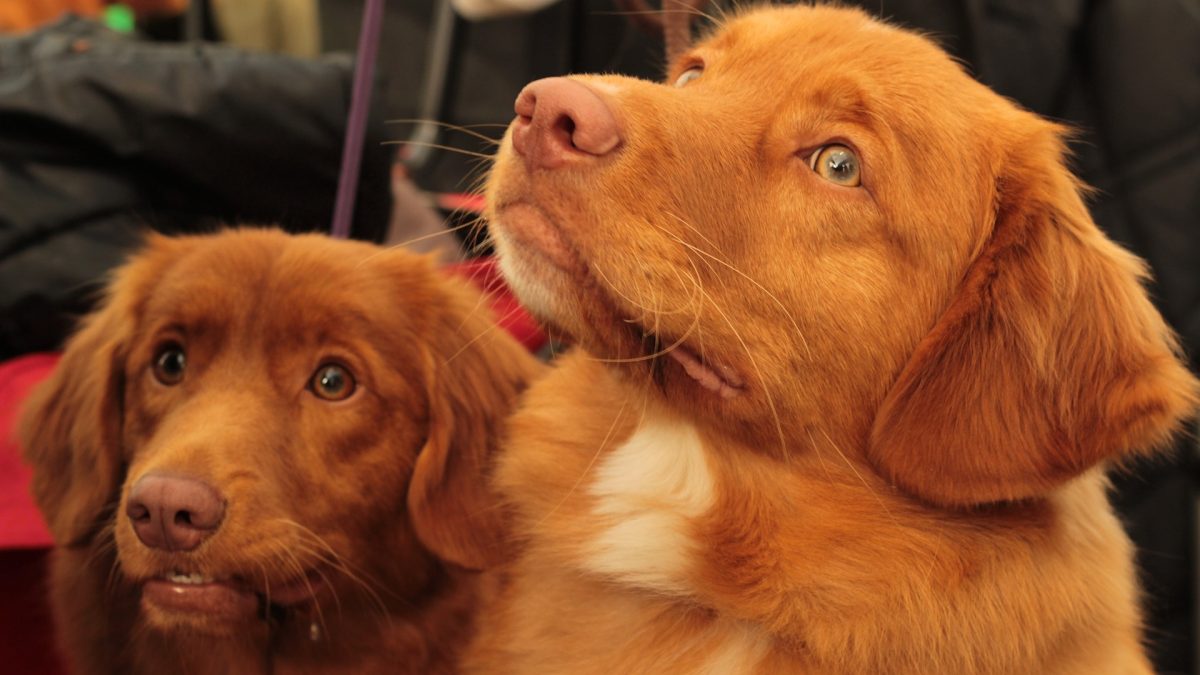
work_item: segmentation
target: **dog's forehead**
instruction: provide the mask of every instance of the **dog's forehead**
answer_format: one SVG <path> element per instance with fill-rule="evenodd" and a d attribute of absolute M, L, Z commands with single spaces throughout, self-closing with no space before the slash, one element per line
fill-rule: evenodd
<path fill-rule="evenodd" d="M 823 96 L 830 91 L 853 89 L 872 92 L 871 102 L 886 106 L 889 100 L 912 98 L 917 92 L 926 100 L 942 100 L 937 90 L 954 88 L 970 79 L 946 52 L 928 38 L 876 20 L 860 10 L 834 7 L 774 7 L 750 10 L 718 28 L 697 50 L 701 55 L 710 54 L 719 62 L 718 67 L 760 87 L 766 82 L 799 94 Z"/>
<path fill-rule="evenodd" d="M 341 242 L 324 242 L 327 246 L 317 246 L 308 241 L 284 238 L 226 236 L 196 243 L 184 250 L 154 286 L 145 303 L 144 316 L 150 322 L 228 330 L 239 324 L 259 325 L 266 330 L 285 330 L 290 333 L 319 333 L 339 326 L 342 330 L 365 329 L 364 324 L 386 323 L 394 313 L 374 311 L 382 302 L 398 303 L 404 295 L 390 292 L 394 283 L 369 262 L 369 253 Z"/>

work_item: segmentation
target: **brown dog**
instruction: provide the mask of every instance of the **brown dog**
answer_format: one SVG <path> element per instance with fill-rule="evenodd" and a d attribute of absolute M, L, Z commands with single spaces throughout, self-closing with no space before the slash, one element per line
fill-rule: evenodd
<path fill-rule="evenodd" d="M 76 673 L 449 673 L 471 629 L 479 569 L 498 553 L 500 523 L 480 480 L 504 418 L 539 365 L 518 344 L 492 325 L 477 293 L 444 278 L 428 260 L 404 251 L 271 231 L 247 230 L 173 239 L 156 236 L 114 279 L 106 302 L 71 340 L 56 373 L 33 396 L 23 418 L 23 440 L 35 472 L 34 493 L 58 543 L 52 570 L 52 598 L 64 644 Z"/>
<path fill-rule="evenodd" d="M 796 7 L 752 11 L 733 19 L 673 64 L 667 86 L 619 77 L 555 78 L 527 86 L 489 182 L 490 217 L 506 274 L 528 305 L 583 346 L 528 392 L 497 470 L 498 485 L 513 508 L 524 551 L 506 571 L 507 586 L 488 612 L 468 662 L 475 673 L 954 673 L 1146 673 L 1129 542 L 1106 501 L 1104 465 L 1163 443 L 1197 404 L 1197 383 L 1178 359 L 1176 341 L 1144 294 L 1144 265 L 1098 232 L 1063 161 L 1062 129 L 1014 106 L 974 81 L 930 41 L 842 8 Z"/>

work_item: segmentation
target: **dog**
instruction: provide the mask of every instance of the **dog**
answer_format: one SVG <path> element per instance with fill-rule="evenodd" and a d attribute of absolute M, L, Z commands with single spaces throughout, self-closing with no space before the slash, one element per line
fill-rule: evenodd
<path fill-rule="evenodd" d="M 234 229 L 210 235 L 169 238 L 156 235 L 115 275 L 101 308 L 84 320 L 53 375 L 33 393 L 23 413 L 21 432 L 37 502 L 56 541 L 50 580 L 52 604 L 66 654 L 75 673 L 453 673 L 458 652 L 470 633 L 481 570 L 503 556 L 502 524 L 482 481 L 507 414 L 541 364 L 492 323 L 479 295 L 461 281 L 452 281 L 422 255 L 314 235 L 290 236 L 276 230 Z"/>
<path fill-rule="evenodd" d="M 1107 502 L 1105 469 L 1163 445 L 1197 407 L 1197 382 L 1181 362 L 1176 339 L 1146 296 L 1144 264 L 1100 234 L 1064 161 L 1066 129 L 1019 108 L 973 80 L 932 41 L 845 7 L 799 6 L 739 12 L 674 62 L 664 85 L 615 75 L 537 80 L 522 91 L 488 181 L 489 219 L 502 268 L 518 297 L 551 328 L 578 345 L 526 393 L 498 461 L 494 482 L 511 515 L 516 558 L 498 570 L 502 588 L 489 603 L 465 662 L 468 673 L 955 673 L 1147 673 L 1131 544 Z"/>

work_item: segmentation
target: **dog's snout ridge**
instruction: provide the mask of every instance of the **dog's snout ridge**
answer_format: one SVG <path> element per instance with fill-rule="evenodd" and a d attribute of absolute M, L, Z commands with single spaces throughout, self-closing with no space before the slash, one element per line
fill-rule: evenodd
<path fill-rule="evenodd" d="M 152 473 L 138 480 L 131 490 L 127 502 L 126 513 L 138 538 L 148 547 L 173 551 L 192 551 L 218 529 L 224 517 L 226 502 L 215 488 L 195 478 Z"/>
<path fill-rule="evenodd" d="M 620 146 L 623 140 L 620 125 L 607 103 L 584 84 L 564 77 L 541 79 L 528 84 L 517 97 L 514 107 L 517 117 L 513 125 L 512 141 L 515 152 L 536 168 L 555 169 L 570 163 L 605 156 Z"/>

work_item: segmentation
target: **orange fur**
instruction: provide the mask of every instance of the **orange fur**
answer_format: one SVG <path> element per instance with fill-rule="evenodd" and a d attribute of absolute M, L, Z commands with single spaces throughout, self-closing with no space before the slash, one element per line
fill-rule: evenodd
<path fill-rule="evenodd" d="M 207 237 L 151 238 L 144 250 L 117 273 L 103 306 L 85 321 L 52 377 L 34 393 L 24 413 L 22 438 L 35 471 L 33 491 L 57 541 L 51 587 L 62 642 L 76 673 L 203 673 L 449 672 L 470 630 L 480 566 L 502 559 L 499 511 L 480 482 L 505 417 L 538 365 L 517 343 L 492 324 L 478 294 L 436 272 L 431 262 L 410 253 L 314 236 L 291 237 L 277 231 L 233 230 Z M 221 529 L 192 552 L 167 552 L 142 545 L 124 514 L 130 486 L 150 471 L 185 473 L 214 485 L 228 501 Z M 177 570 L 237 578 L 263 594 L 313 568 L 326 584 L 313 601 L 294 607 L 263 610 L 272 617 L 232 621 L 168 611 L 139 600 L 142 582 Z M 343 402 L 322 401 L 306 388 L 314 370 L 330 357 L 349 367 L 359 389 Z M 164 387 L 150 372 L 156 349 L 166 339 L 178 341 L 187 352 L 188 367 L 180 384 Z"/>
<path fill-rule="evenodd" d="M 512 511 L 522 553 L 496 575 L 502 581 L 467 660 L 469 673 L 507 673 L 1146 673 L 1131 546 L 1106 500 L 1105 466 L 1163 443 L 1197 407 L 1197 382 L 1179 361 L 1176 341 L 1141 289 L 1145 267 L 1098 232 L 1064 163 L 1062 129 L 1018 108 L 971 79 L 930 41 L 844 8 L 797 7 L 753 10 L 732 19 L 674 64 L 667 82 L 702 63 L 703 73 L 680 89 L 621 77 L 578 76 L 613 113 L 623 133 L 619 150 L 550 168 L 531 168 L 505 139 L 489 183 L 490 216 L 505 270 L 519 297 L 581 346 L 531 389 L 516 417 L 495 478 Z M 862 160 L 862 187 L 850 188 L 824 181 L 807 164 L 811 151 L 831 142 L 851 144 Z M 704 388 L 668 351 L 678 346 L 742 387 L 730 398 Z"/>

